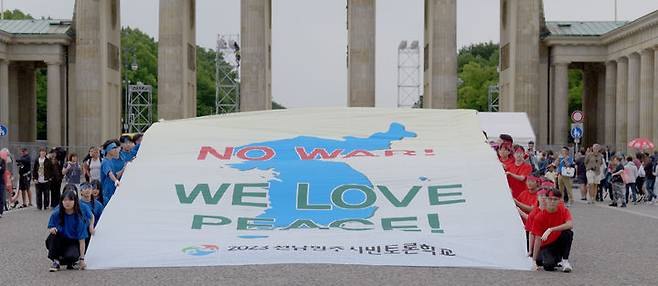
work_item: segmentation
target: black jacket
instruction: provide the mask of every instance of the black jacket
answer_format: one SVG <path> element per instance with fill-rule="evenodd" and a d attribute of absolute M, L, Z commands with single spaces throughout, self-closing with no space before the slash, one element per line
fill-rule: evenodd
<path fill-rule="evenodd" d="M 50 159 L 46 158 L 45 157 L 44 164 L 44 175 L 45 181 L 49 181 L 53 179 L 53 166 Z M 32 177 L 34 180 L 38 180 L 39 174 L 38 175 L 39 163 L 39 158 L 36 158 L 34 162 L 32 172 Z"/>

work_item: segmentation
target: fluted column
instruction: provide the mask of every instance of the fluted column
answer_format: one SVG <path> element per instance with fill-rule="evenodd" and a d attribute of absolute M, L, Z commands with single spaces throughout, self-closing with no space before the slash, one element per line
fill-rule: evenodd
<path fill-rule="evenodd" d="M 653 126 L 652 124 L 653 135 L 653 140 L 654 144 L 658 144 L 658 46 L 655 46 L 653 51 L 654 55 L 654 75 L 653 98 L 652 118 Z"/>
<path fill-rule="evenodd" d="M 425 46 L 424 83 L 423 108 L 432 108 L 453 109 L 457 107 L 457 50 L 456 29 L 457 7 L 456 0 L 429 0 L 425 2 Z"/>
<path fill-rule="evenodd" d="M 376 42 L 376 0 L 348 0 L 348 92 L 348 105 L 351 107 L 375 107 L 375 77 L 376 71 L 375 64 Z"/>
<path fill-rule="evenodd" d="M 640 103 L 639 99 L 640 95 L 640 57 L 638 53 L 633 53 L 629 56 L 628 73 L 628 88 L 627 101 L 628 105 L 627 116 L 627 140 L 631 140 L 637 138 L 639 135 L 639 129 Z"/>
<path fill-rule="evenodd" d="M 47 124 L 47 139 L 49 147 L 53 147 L 62 145 L 62 138 L 61 133 L 63 125 L 62 124 L 61 103 L 62 105 L 61 96 L 61 63 L 55 62 L 53 63 L 47 63 Z"/>
<path fill-rule="evenodd" d="M 9 128 L 9 68 L 7 60 L 0 60 L 0 124 L 5 126 L 5 127 Z M 0 136 L 0 148 L 8 147 L 8 134 L 4 134 L 4 136 Z"/>
<path fill-rule="evenodd" d="M 616 108 L 615 103 L 617 79 L 617 63 L 614 61 L 610 61 L 606 63 L 605 84 L 605 115 L 604 124 L 605 128 L 604 131 L 605 137 L 604 141 L 606 145 L 611 146 L 615 146 L 615 133 L 616 125 L 615 121 L 616 115 Z"/>
<path fill-rule="evenodd" d="M 624 151 L 627 141 L 627 105 L 628 67 L 628 58 L 622 57 L 617 60 L 617 68 L 616 101 L 616 131 L 615 135 L 616 149 L 618 151 Z"/>
<path fill-rule="evenodd" d="M 568 67 L 569 63 L 554 63 L 555 75 L 555 82 L 554 105 L 555 110 L 554 113 L 554 144 L 558 144 L 565 145 L 568 141 L 568 92 Z"/>
<path fill-rule="evenodd" d="M 653 115 L 653 96 L 654 74 L 654 52 L 652 48 L 651 50 L 643 50 L 640 55 L 641 56 L 640 75 L 640 93 L 639 104 L 640 108 L 639 115 L 639 136 L 643 138 L 647 138 L 651 139 L 653 136 L 653 121 L 652 123 Z"/>

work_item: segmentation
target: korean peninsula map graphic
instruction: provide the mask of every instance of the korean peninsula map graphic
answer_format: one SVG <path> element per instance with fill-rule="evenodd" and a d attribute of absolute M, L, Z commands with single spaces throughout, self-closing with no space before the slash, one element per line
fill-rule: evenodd
<path fill-rule="evenodd" d="M 326 225 L 336 220 L 361 218 L 366 219 L 372 217 L 376 210 L 375 206 L 363 209 L 346 209 L 334 207 L 328 210 L 297 210 L 296 205 L 296 192 L 298 183 L 309 183 L 310 193 L 308 200 L 308 204 L 330 204 L 332 190 L 340 185 L 349 184 L 363 185 L 373 188 L 373 184 L 368 177 L 345 162 L 326 160 L 320 160 L 320 155 L 311 160 L 302 160 L 295 150 L 300 147 L 305 149 L 309 155 L 315 148 L 324 148 L 330 154 L 335 150 L 342 150 L 337 159 L 356 150 L 373 151 L 390 149 L 391 142 L 416 137 L 416 133 L 407 131 L 403 125 L 398 123 L 391 123 L 388 132 L 377 132 L 365 138 L 347 136 L 340 140 L 306 136 L 300 136 L 288 139 L 254 143 L 236 148 L 238 149 L 255 146 L 267 146 L 276 152 L 276 156 L 270 160 L 260 161 L 246 161 L 229 165 L 230 167 L 243 171 L 255 169 L 262 170 L 272 170 L 276 176 L 269 181 L 269 207 L 258 218 L 275 218 L 274 227 L 286 227 L 296 220 L 301 219 L 311 220 L 317 224 Z M 358 204 L 364 200 L 364 195 L 357 191 L 347 191 L 343 197 L 346 202 L 352 204 Z"/>

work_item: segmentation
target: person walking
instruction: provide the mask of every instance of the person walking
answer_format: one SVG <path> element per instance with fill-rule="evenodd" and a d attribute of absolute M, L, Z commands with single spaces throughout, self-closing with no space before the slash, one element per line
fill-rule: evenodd
<path fill-rule="evenodd" d="M 638 175 L 638 169 L 634 161 L 633 157 L 629 156 L 626 158 L 627 164 L 624 166 L 624 170 L 626 178 L 626 184 L 625 203 L 627 204 L 629 201 L 629 195 L 631 195 L 633 203 L 637 205 L 637 187 L 636 182 Z"/>
<path fill-rule="evenodd" d="M 558 181 L 558 186 L 567 207 L 571 206 L 571 204 L 574 198 L 573 194 L 572 183 L 572 179 L 575 174 L 574 162 L 573 158 L 569 154 L 569 148 L 565 146 L 561 150 L 560 154 L 555 163 L 557 167 Z"/>
<path fill-rule="evenodd" d="M 624 196 L 625 185 L 623 177 L 625 170 L 624 166 L 622 163 L 623 157 L 613 156 L 610 166 L 611 170 L 610 172 L 611 180 L 611 186 L 612 194 L 611 198 L 612 202 L 609 206 L 615 207 L 619 206 L 622 207 L 626 207 L 625 194 Z"/>
<path fill-rule="evenodd" d="M 6 201 L 5 180 L 4 175 L 0 175 L 0 217 L 1 219 L 4 212 Z M 0 156 L 0 174 L 4 174 L 6 170 L 6 161 L 2 158 Z"/>
<path fill-rule="evenodd" d="M 47 156 L 46 148 L 41 148 L 39 151 L 39 155 L 37 159 L 36 158 L 33 165 L 32 176 L 34 183 L 35 181 L 36 195 L 36 203 L 39 210 L 43 209 L 44 210 L 48 209 L 50 202 L 50 188 L 49 184 L 52 179 L 53 167 L 51 161 Z"/>
<path fill-rule="evenodd" d="M 50 201 L 52 209 L 59 204 L 61 192 L 62 179 L 63 181 L 62 167 L 63 167 L 58 158 L 58 154 L 57 149 L 52 149 L 48 155 L 51 162 L 52 172 L 52 179 L 50 183 Z"/>
<path fill-rule="evenodd" d="M 32 206 L 32 195 L 30 191 L 31 173 L 31 161 L 32 161 L 27 148 L 21 148 L 20 157 L 16 160 L 19 171 L 19 191 L 21 194 L 23 202 L 23 207 Z"/>
<path fill-rule="evenodd" d="M 603 157 L 600 151 L 600 147 L 598 144 L 594 144 L 590 152 L 586 154 L 584 162 L 586 171 L 586 190 L 589 197 L 588 204 L 594 204 L 596 200 L 598 190 L 598 186 L 601 180 L 601 167 L 604 163 L 603 162 Z"/>

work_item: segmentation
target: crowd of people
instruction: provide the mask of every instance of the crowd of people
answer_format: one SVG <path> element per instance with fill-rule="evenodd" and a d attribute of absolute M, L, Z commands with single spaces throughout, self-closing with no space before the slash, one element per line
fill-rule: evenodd
<path fill-rule="evenodd" d="M 576 199 L 573 192 L 574 184 L 579 186 L 581 200 L 591 205 L 609 199 L 611 207 L 627 207 L 631 202 L 635 205 L 642 203 L 653 204 L 657 198 L 654 190 L 658 173 L 658 151 L 653 153 L 639 152 L 632 156 L 625 156 L 621 153 L 612 152 L 598 144 L 577 151 L 572 154 L 570 148 L 566 146 L 561 148 L 557 155 L 552 150 L 540 151 L 535 149 L 534 142 L 529 142 L 527 149 L 519 145 L 515 145 L 511 136 L 503 133 L 496 142 L 490 142 L 503 166 L 512 196 L 525 227 L 527 238 L 528 255 L 533 258 L 536 270 L 540 267 L 548 271 L 562 270 L 570 273 L 573 269 L 568 260 L 573 239 L 573 221 L 569 208 Z"/>
<path fill-rule="evenodd" d="M 47 226 L 49 232 L 46 242 L 48 257 L 53 263 L 48 271 L 55 272 L 63 265 L 70 269 L 82 269 L 86 267 L 84 256 L 91 237 L 105 207 L 110 201 L 120 183 L 121 178 L 128 164 L 136 157 L 141 145 L 142 134 L 132 136 L 124 135 L 117 139 L 108 140 L 100 146 L 91 146 L 87 155 L 80 161 L 78 155 L 60 147 L 50 149 L 40 148 L 36 157 L 33 161 L 27 148 L 21 148 L 19 157 L 15 159 L 18 172 L 13 172 L 8 166 L 15 160 L 7 149 L 0 150 L 0 219 L 6 210 L 25 208 L 35 206 L 39 210 L 52 210 Z M 31 186 L 34 186 L 35 199 L 32 198 Z M 17 174 L 18 186 L 13 185 Z"/>

